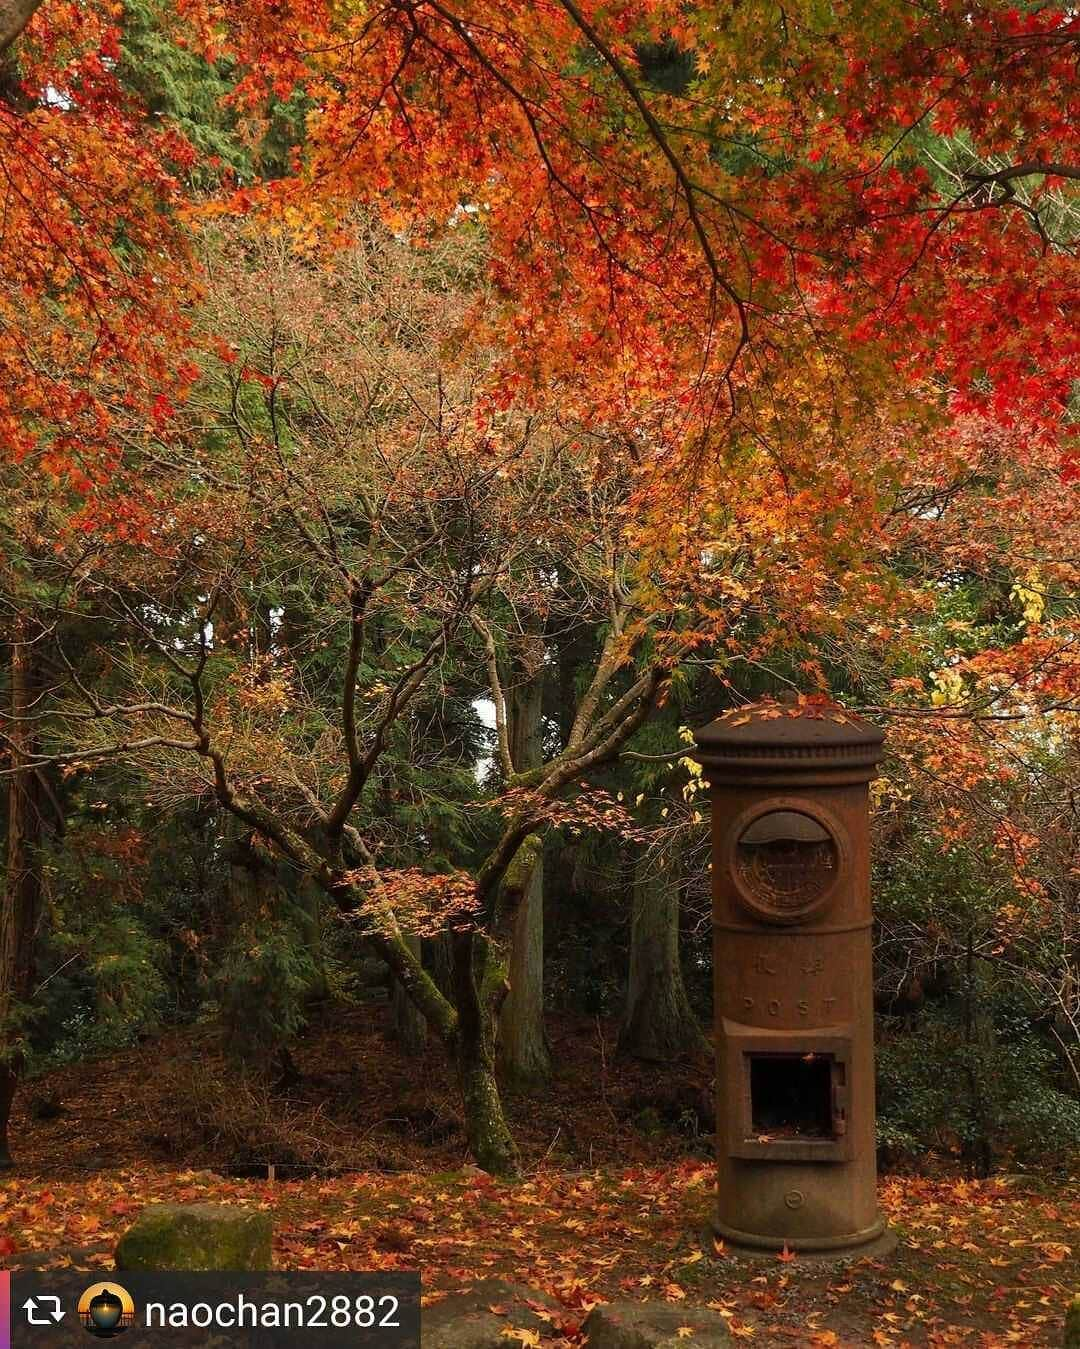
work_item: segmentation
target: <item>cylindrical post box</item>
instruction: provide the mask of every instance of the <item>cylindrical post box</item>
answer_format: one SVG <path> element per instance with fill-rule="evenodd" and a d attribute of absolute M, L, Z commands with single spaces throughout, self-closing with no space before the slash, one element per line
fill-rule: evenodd
<path fill-rule="evenodd" d="M 758 1253 L 783 1249 L 837 1256 L 883 1251 L 893 1244 L 876 1204 L 876 1181 L 868 786 L 881 755 L 883 732 L 835 704 L 763 702 L 726 713 L 696 734 L 698 753 L 711 788 L 715 1015 L 717 1048 L 718 1196 L 715 1229 L 730 1247 Z"/>

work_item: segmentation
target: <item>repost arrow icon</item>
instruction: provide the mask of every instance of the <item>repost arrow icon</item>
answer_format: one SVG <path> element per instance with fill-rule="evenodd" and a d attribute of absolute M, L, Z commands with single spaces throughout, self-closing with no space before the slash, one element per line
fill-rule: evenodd
<path fill-rule="evenodd" d="M 63 1319 L 65 1312 L 61 1307 L 60 1297 L 55 1295 L 39 1295 L 37 1298 L 28 1296 L 22 1305 L 26 1313 L 28 1323 L 32 1325 L 46 1326 L 52 1323 L 58 1323 Z M 41 1317 L 37 1314 L 39 1310 L 45 1312 L 45 1316 Z"/>

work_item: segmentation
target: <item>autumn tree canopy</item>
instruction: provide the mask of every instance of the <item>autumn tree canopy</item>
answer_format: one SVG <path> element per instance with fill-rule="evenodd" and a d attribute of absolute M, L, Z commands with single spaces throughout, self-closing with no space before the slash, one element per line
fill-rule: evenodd
<path fill-rule="evenodd" d="M 783 9 L 751 4 L 725 15 L 657 3 L 583 7 L 561 2 L 535 5 L 185 3 L 158 16 L 176 41 L 231 64 L 229 103 L 253 122 L 299 91 L 310 111 L 294 175 L 232 201 L 234 209 L 266 200 L 295 221 L 323 225 L 346 203 L 365 201 L 411 229 L 437 228 L 462 210 L 479 213 L 491 241 L 491 271 L 503 294 L 501 319 L 513 339 L 501 385 L 557 379 L 562 396 L 594 398 L 599 371 L 685 421 L 683 453 L 742 440 L 766 446 L 782 467 L 821 417 L 839 437 L 888 381 L 951 411 L 979 410 L 1057 441 L 1075 359 L 1074 291 L 1067 283 L 1072 212 L 1062 190 L 1079 172 L 1070 158 L 1076 20 L 1065 11 L 948 3 L 915 13 L 859 4 Z M 139 298 L 138 334 L 164 330 L 160 305 L 183 262 L 160 228 L 176 215 L 189 152 L 173 127 L 149 124 L 112 76 L 119 32 L 105 6 L 8 5 L 5 46 L 35 14 L 17 46 L 22 109 L 9 108 L 10 181 L 25 218 L 8 217 L 38 261 L 26 294 L 61 293 L 76 331 L 95 335 L 129 296 Z M 110 343 L 82 352 L 86 376 L 109 360 Z M 124 220 L 124 267 L 109 248 Z M 92 287 L 109 284 L 109 306 L 96 303 Z M 68 360 L 57 387 L 76 377 Z"/>
<path fill-rule="evenodd" d="M 191 123 L 149 111 L 117 77 L 120 28 L 104 6 L 11 5 L 6 38 L 17 58 L 17 96 L 8 101 L 14 210 L 6 217 L 23 296 L 5 329 L 11 443 L 84 492 L 107 483 L 143 434 L 166 435 L 194 372 L 188 320 L 200 263 L 187 247 L 186 230 L 218 212 L 260 212 L 315 248 L 334 247 L 357 203 L 420 244 L 466 218 L 484 233 L 491 281 L 462 330 L 503 348 L 486 393 L 495 405 L 523 396 L 555 402 L 578 423 L 618 421 L 635 446 L 638 480 L 634 509 L 642 548 L 660 547 L 685 584 L 710 586 L 697 561 L 726 531 L 762 574 L 775 537 L 793 531 L 782 565 L 792 586 L 838 564 L 853 609 L 879 597 L 877 530 L 919 491 L 948 494 L 982 434 L 1009 438 L 1043 484 L 1075 482 L 1075 438 L 1067 409 L 1076 363 L 1071 136 L 1076 20 L 1065 11 L 954 4 L 895 14 L 871 5 L 743 6 L 724 16 L 674 5 L 212 4 L 191 2 L 156 13 L 160 38 L 205 61 L 222 115 L 240 138 L 256 145 L 287 104 L 304 112 L 290 172 L 255 179 L 234 156 L 215 188 L 194 190 Z M 144 480 L 111 520 L 144 519 Z M 935 484 L 925 482 L 928 452 L 942 468 Z"/>

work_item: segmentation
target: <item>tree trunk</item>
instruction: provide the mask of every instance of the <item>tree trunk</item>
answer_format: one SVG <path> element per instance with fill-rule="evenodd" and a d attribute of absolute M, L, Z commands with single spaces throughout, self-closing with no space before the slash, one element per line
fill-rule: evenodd
<path fill-rule="evenodd" d="M 509 968 L 509 992 L 502 1007 L 498 1027 L 498 1065 L 505 1080 L 518 1084 L 534 1083 L 551 1077 L 551 1061 L 544 1026 L 544 870 L 541 858 L 535 866 L 515 920 Z M 515 771 L 526 771 L 543 763 L 541 732 L 545 671 L 543 638 L 535 634 L 527 637 L 514 664 L 507 696 L 510 751 Z"/>
<path fill-rule="evenodd" d="M 16 618 L 11 647 L 10 682 L 11 723 L 8 729 L 13 769 L 8 785 L 7 853 L 3 904 L 0 913 L 0 1167 L 12 1166 L 9 1142 L 10 1112 L 24 1061 L 24 1029 L 33 988 L 36 939 L 41 915 L 43 893 L 39 851 L 42 839 L 41 793 L 37 771 L 27 763 L 37 747 L 32 723 L 26 719 L 32 714 L 35 695 L 31 622 L 24 613 Z"/>
<path fill-rule="evenodd" d="M 626 1006 L 618 1051 L 646 1060 L 666 1062 L 708 1052 L 708 1046 L 690 1007 L 684 986 L 679 957 L 679 864 L 670 858 L 657 858 L 642 854 L 635 863 L 632 896 L 630 965 Z"/>
<path fill-rule="evenodd" d="M 17 39 L 44 0 L 0 0 L 0 53 L 4 53 Z"/>
<path fill-rule="evenodd" d="M 478 1166 L 492 1174 L 511 1177 L 518 1174 L 519 1164 L 517 1150 L 504 1115 L 495 1073 L 495 1037 L 498 1007 L 498 986 L 505 984 L 505 963 L 498 961 L 492 945 L 482 933 L 463 931 L 453 935 L 453 958 L 458 1019 L 456 1042 L 457 1065 L 468 1143 Z"/>
<path fill-rule="evenodd" d="M 440 992 L 452 1002 L 454 994 L 453 963 L 450 932 L 442 931 L 430 939 L 430 966 L 432 978 Z"/>
<path fill-rule="evenodd" d="M 542 857 L 533 870 L 525 896 L 516 916 L 509 970 L 510 991 L 505 1000 L 499 1020 L 499 1065 L 501 1073 L 508 1082 L 520 1085 L 545 1081 L 551 1075 L 551 1060 L 543 1022 L 544 995 L 543 980 L 544 933 L 543 913 L 544 893 L 544 871 Z"/>
<path fill-rule="evenodd" d="M 288 877 L 288 882 L 295 891 L 295 899 L 302 916 L 301 921 L 312 964 L 312 975 L 306 998 L 308 1004 L 313 1005 L 325 1002 L 330 996 L 330 983 L 327 973 L 323 931 L 323 898 L 318 888 L 307 876 L 293 874 Z"/>
<path fill-rule="evenodd" d="M 973 927 L 969 925 L 967 936 L 965 968 L 965 1049 L 963 1068 L 968 1089 L 969 1131 L 962 1144 L 962 1154 L 972 1174 L 981 1180 L 989 1177 L 993 1169 L 993 1142 L 982 1077 L 984 1046 L 992 1046 L 993 1034 L 979 1008 L 976 982 L 974 948 L 975 935 Z"/>
<path fill-rule="evenodd" d="M 518 1169 L 517 1153 L 502 1111 L 494 1069 L 497 1016 L 506 990 L 508 934 L 497 943 L 470 928 L 451 933 L 454 1000 L 445 998 L 399 931 L 389 912 L 383 925 L 373 921 L 364 936 L 422 1012 L 432 1032 L 454 1057 L 464 1108 L 467 1138 L 477 1163 L 494 1174 L 515 1175 Z M 240 821 L 277 845 L 296 866 L 306 871 L 337 904 L 352 913 L 364 897 L 337 879 L 325 863 L 326 854 L 318 851 L 301 834 L 284 826 L 256 800 L 239 795 L 225 783 L 219 783 L 218 800 Z M 517 902 L 526 887 L 529 869 L 534 865 L 542 844 L 534 835 L 524 838 L 505 872 L 502 889 Z M 511 932 L 514 905 L 507 901 L 505 929 Z"/>
<path fill-rule="evenodd" d="M 427 1042 L 427 1021 L 397 979 L 392 981 L 391 998 L 391 1032 L 393 1038 L 408 1055 L 423 1052 Z M 420 937 L 406 937 L 405 941 L 417 958 L 421 958 L 422 943 Z"/>

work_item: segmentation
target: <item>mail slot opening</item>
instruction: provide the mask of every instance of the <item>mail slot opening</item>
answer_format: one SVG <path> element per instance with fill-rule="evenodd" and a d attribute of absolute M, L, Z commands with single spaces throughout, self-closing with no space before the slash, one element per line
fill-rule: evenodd
<path fill-rule="evenodd" d="M 838 1108 L 836 1087 L 842 1085 L 843 1064 L 839 1063 L 830 1054 L 763 1053 L 748 1055 L 751 1128 L 758 1140 L 832 1140 L 844 1132 L 842 1109 Z"/>

